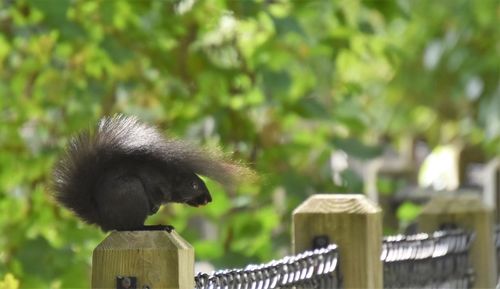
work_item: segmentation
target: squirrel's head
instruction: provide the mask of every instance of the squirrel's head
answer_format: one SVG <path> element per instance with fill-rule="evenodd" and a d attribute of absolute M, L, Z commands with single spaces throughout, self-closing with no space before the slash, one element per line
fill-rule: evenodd
<path fill-rule="evenodd" d="M 197 207 L 200 206 L 205 205 L 212 201 L 211 196 L 204 182 L 199 176 L 194 173 L 188 172 L 179 172 L 176 176 L 173 188 L 172 200 L 173 202 L 184 203 L 188 204 L 188 205 Z"/>

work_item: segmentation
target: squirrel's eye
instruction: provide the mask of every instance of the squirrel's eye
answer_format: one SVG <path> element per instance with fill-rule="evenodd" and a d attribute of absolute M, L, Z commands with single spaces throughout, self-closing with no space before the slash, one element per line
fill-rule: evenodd
<path fill-rule="evenodd" d="M 198 188 L 198 184 L 197 183 L 193 183 L 192 185 L 193 189 L 197 190 Z"/>

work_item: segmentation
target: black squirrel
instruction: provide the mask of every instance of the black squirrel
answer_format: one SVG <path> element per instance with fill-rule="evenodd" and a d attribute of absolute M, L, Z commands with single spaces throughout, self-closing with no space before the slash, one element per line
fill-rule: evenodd
<path fill-rule="evenodd" d="M 242 165 L 230 160 L 218 151 L 197 148 L 183 141 L 164 137 L 156 128 L 141 122 L 135 117 L 118 115 L 113 117 L 106 117 L 100 120 L 94 132 L 84 131 L 70 140 L 65 153 L 54 168 L 54 195 L 56 200 L 71 210 L 87 223 L 99 225 L 103 231 L 118 230 L 140 230 L 145 228 L 144 223 L 148 215 L 156 213 L 161 205 L 170 202 L 185 203 L 192 206 L 201 206 L 213 201 L 204 181 L 197 175 L 202 175 L 213 179 L 227 187 L 233 186 L 240 177 L 252 175 L 251 171 Z"/>

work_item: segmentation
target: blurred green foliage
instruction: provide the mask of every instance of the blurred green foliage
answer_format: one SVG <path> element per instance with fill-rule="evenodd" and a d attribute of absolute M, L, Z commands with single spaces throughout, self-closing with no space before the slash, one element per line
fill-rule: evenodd
<path fill-rule="evenodd" d="M 491 154 L 500 153 L 500 52 L 499 5 L 497 0 L 415 1 L 346 1 L 186 0 L 182 1 L 42 0 L 0 0 L 0 232 L 0 288 L 88 288 L 91 251 L 104 236 L 98 229 L 81 223 L 70 212 L 57 206 L 50 197 L 49 181 L 51 168 L 71 134 L 95 123 L 101 116 L 116 113 L 134 114 L 171 134 L 235 152 L 235 157 L 250 163 L 262 177 L 259 184 L 241 188 L 236 192 L 224 192 L 216 184 L 208 182 L 216 201 L 202 210 L 169 205 L 149 222 L 172 223 L 182 235 L 195 246 L 197 259 L 209 261 L 222 268 L 273 258 L 285 253 L 289 245 L 290 211 L 313 192 L 345 192 L 361 190 L 360 178 L 346 173 L 346 181 L 341 187 L 333 184 L 328 163 L 332 149 L 342 149 L 359 158 L 368 158 L 379 153 L 381 136 L 390 136 L 396 143 L 400 138 L 424 135 L 432 144 L 457 139 L 480 144 Z M 206 235 L 196 229 L 200 222 L 215 231 Z"/>

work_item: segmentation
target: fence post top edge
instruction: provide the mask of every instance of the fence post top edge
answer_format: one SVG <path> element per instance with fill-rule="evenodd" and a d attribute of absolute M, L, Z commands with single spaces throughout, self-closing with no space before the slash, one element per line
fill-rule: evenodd
<path fill-rule="evenodd" d="M 311 196 L 299 205 L 293 212 L 293 214 L 302 213 L 339 213 L 343 212 L 348 213 L 359 213 L 364 214 L 377 213 L 381 212 L 380 207 L 364 195 L 362 194 L 317 194 Z"/>

